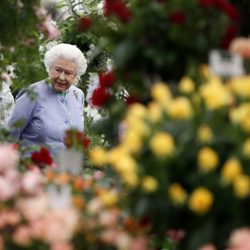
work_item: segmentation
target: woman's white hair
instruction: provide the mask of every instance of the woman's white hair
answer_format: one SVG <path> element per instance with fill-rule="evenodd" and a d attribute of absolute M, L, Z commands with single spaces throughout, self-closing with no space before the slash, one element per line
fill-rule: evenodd
<path fill-rule="evenodd" d="M 45 53 L 44 58 L 44 64 L 48 73 L 50 72 L 51 67 L 56 60 L 60 58 L 71 60 L 76 63 L 77 69 L 77 76 L 78 80 L 86 71 L 87 67 L 87 61 L 84 55 L 79 48 L 75 45 L 68 44 L 64 43 L 60 43 L 51 48 Z"/>

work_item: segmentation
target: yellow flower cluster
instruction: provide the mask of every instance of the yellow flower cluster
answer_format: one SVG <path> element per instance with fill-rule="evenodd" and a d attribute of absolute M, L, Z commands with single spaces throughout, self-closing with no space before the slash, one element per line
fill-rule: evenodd
<path fill-rule="evenodd" d="M 205 105 L 207 109 L 212 110 L 218 109 L 228 105 L 232 104 L 233 100 L 233 98 L 232 94 L 226 85 L 221 82 L 220 78 L 214 76 L 209 78 L 208 81 L 201 86 L 199 91 L 200 95 L 204 101 Z"/>
<path fill-rule="evenodd" d="M 127 113 L 120 125 L 119 145 L 108 150 L 99 147 L 91 150 L 89 156 L 92 163 L 98 166 L 109 165 L 117 172 L 124 184 L 133 189 L 141 189 L 146 193 L 158 192 L 161 182 L 161 178 L 169 178 L 158 175 L 144 166 L 148 164 L 146 157 L 149 157 L 153 168 L 159 168 L 153 164 L 159 164 L 163 168 L 169 164 L 164 171 L 175 171 L 175 157 L 181 157 L 180 152 L 192 151 L 193 163 L 197 169 L 197 174 L 204 179 L 207 175 L 216 176 L 222 188 L 226 185 L 231 185 L 235 196 L 242 199 L 250 194 L 250 178 L 244 171 L 240 160 L 232 155 L 228 156 L 227 161 L 215 145 L 218 131 L 211 121 L 217 114 L 224 114 L 225 124 L 234 128 L 238 126 L 245 132 L 250 133 L 250 81 L 250 77 L 238 77 L 224 83 L 220 78 L 210 74 L 207 69 L 203 68 L 204 83 L 197 86 L 191 78 L 183 77 L 177 87 L 181 95 L 174 94 L 166 83 L 161 82 L 153 84 L 151 91 L 152 100 L 146 105 L 137 103 L 129 106 Z M 182 180 L 166 180 L 167 197 L 173 205 L 180 206 L 187 205 L 194 213 L 205 214 L 211 209 L 216 197 L 206 186 L 197 187 L 190 191 L 190 186 L 183 184 Z M 244 144 L 241 144 L 240 152 L 243 157 L 250 160 L 250 138 L 245 138 Z M 184 131 L 179 137 L 180 130 L 174 130 L 180 125 L 188 124 L 188 132 Z M 198 143 L 194 147 L 185 145 L 185 140 L 192 136 L 192 142 Z M 106 193 L 103 197 L 107 204 L 115 201 Z"/>

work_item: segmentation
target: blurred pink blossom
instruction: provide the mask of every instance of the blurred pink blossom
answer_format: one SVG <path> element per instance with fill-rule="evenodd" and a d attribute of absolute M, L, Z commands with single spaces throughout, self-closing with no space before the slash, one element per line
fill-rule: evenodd
<path fill-rule="evenodd" d="M 142 236 L 139 236 L 141 237 L 136 238 L 133 242 L 131 247 L 130 250 L 143 250 L 147 249 L 148 244 L 149 240 L 146 238 Z"/>
<path fill-rule="evenodd" d="M 52 250 L 73 250 L 72 246 L 66 242 L 60 242 L 52 244 L 51 249 Z"/>
<path fill-rule="evenodd" d="M 27 246 L 31 242 L 31 238 L 30 231 L 28 226 L 19 226 L 15 231 L 12 237 L 14 242 L 19 245 L 23 246 Z"/>
<path fill-rule="evenodd" d="M 7 178 L 5 177 L 7 176 L 0 176 L 0 201 L 6 201 L 14 197 L 19 189 L 18 183 L 14 182 L 15 179 Z"/>
<path fill-rule="evenodd" d="M 36 171 L 26 171 L 28 172 L 24 173 L 22 180 L 21 187 L 24 192 L 28 194 L 32 194 L 39 193 L 42 189 L 44 181 L 43 177 L 41 173 Z"/>
<path fill-rule="evenodd" d="M 237 53 L 238 54 L 244 58 L 250 58 L 250 38 L 244 37 L 238 37 L 233 40 L 232 41 L 229 47 L 229 51 L 233 53 Z"/>
<path fill-rule="evenodd" d="M 0 213 L 0 228 L 2 228 L 6 226 L 7 224 L 7 226 L 11 225 L 12 226 L 18 224 L 20 222 L 21 218 L 20 214 L 17 211 L 13 210 L 9 210 L 5 209 L 7 210 L 2 210 Z"/>
<path fill-rule="evenodd" d="M 245 227 L 234 230 L 231 234 L 229 240 L 229 248 L 226 250 L 250 250 L 250 228 L 246 227 Z"/>
<path fill-rule="evenodd" d="M 126 232 L 119 232 L 117 235 L 115 242 L 115 246 L 116 245 L 118 249 L 131 249 L 132 244 L 133 240 L 131 236 L 132 235 L 130 235 Z"/>
<path fill-rule="evenodd" d="M 104 243 L 108 244 L 113 245 L 116 239 L 117 235 L 117 230 L 113 229 L 115 228 L 109 228 L 111 229 L 103 230 L 102 231 L 100 234 L 100 238 Z"/>
<path fill-rule="evenodd" d="M 49 17 L 48 15 L 45 20 L 40 23 L 38 27 L 40 31 L 42 31 L 45 35 L 47 39 L 52 40 L 56 39 L 60 34 L 59 30 L 58 29 L 54 23 L 51 19 L 50 15 Z"/>
<path fill-rule="evenodd" d="M 32 237 L 32 238 L 42 240 L 45 238 L 46 224 L 43 218 L 42 218 L 35 220 L 30 223 L 30 230 Z"/>
<path fill-rule="evenodd" d="M 120 214 L 118 209 L 109 209 L 111 210 L 106 210 L 101 212 L 99 217 L 100 223 L 100 225 L 105 226 L 115 226 L 116 223 L 118 223 L 119 214 Z"/>
<path fill-rule="evenodd" d="M 52 243 L 65 241 L 70 240 L 74 233 L 79 219 L 77 211 L 72 208 L 66 208 L 62 209 L 55 209 L 51 211 L 47 215 L 45 221 L 46 225 L 45 240 Z"/>
<path fill-rule="evenodd" d="M 0 172 L 7 170 L 5 169 L 15 168 L 18 160 L 19 158 L 18 152 L 17 150 L 13 148 L 11 144 L 0 144 Z"/>
<path fill-rule="evenodd" d="M 45 194 L 40 194 L 34 197 L 23 198 L 19 200 L 18 199 L 16 206 L 23 215 L 28 221 L 31 221 L 36 220 L 46 215 L 48 211 L 49 207 L 48 198 Z"/>

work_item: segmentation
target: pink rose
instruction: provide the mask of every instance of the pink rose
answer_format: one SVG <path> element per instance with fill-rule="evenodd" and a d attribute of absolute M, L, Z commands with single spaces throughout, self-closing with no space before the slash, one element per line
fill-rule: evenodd
<path fill-rule="evenodd" d="M 51 249 L 52 250 L 73 250 L 72 246 L 66 242 L 60 242 L 52 244 Z"/>
<path fill-rule="evenodd" d="M 229 246 L 228 250 L 250 250 L 250 228 L 246 227 L 245 227 L 234 230 L 231 234 L 229 240 Z"/>
<path fill-rule="evenodd" d="M 17 244 L 23 246 L 28 246 L 31 241 L 30 232 L 28 227 L 26 226 L 22 226 L 18 227 L 15 231 L 13 235 L 13 241 Z"/>
<path fill-rule="evenodd" d="M 23 175 L 22 184 L 21 182 L 21 187 L 24 192 L 28 194 L 32 194 L 39 193 L 39 191 L 41 191 L 43 184 L 43 177 L 41 173 L 36 171 L 28 171 Z"/>
<path fill-rule="evenodd" d="M 15 168 L 18 160 L 19 158 L 18 151 L 15 149 L 14 149 L 12 145 L 8 144 L 0 144 L 0 172 L 4 171 L 7 169 Z"/>

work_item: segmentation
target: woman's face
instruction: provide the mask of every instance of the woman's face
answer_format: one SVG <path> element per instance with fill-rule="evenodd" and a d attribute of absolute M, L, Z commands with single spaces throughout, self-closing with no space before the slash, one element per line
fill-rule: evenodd
<path fill-rule="evenodd" d="M 53 64 L 50 70 L 49 76 L 54 90 L 58 92 L 62 92 L 66 90 L 72 85 L 76 78 L 77 74 L 76 67 L 76 63 L 70 60 L 59 58 Z"/>

